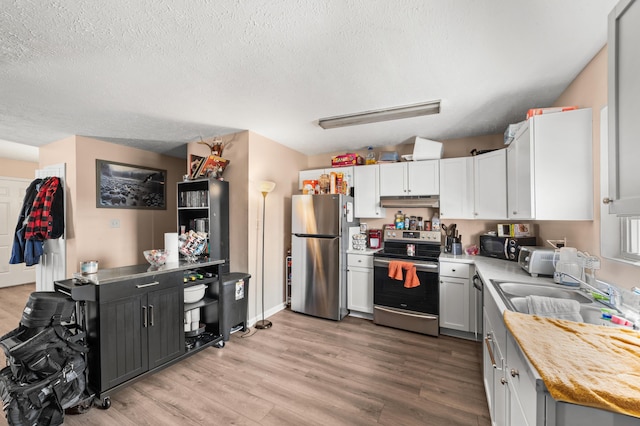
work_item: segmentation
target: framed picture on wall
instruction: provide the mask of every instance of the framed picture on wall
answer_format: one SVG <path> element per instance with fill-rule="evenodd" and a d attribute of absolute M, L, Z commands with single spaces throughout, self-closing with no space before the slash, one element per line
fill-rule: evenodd
<path fill-rule="evenodd" d="M 166 209 L 166 189 L 167 171 L 143 166 L 139 166 L 97 159 L 96 164 L 96 208 L 144 209 Z"/>

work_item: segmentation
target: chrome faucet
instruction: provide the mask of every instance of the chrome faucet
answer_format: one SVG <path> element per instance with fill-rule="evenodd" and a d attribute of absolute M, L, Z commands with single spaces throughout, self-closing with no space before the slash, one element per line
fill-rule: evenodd
<path fill-rule="evenodd" d="M 607 287 L 606 292 L 597 288 L 583 280 L 570 274 L 565 272 L 560 272 L 561 276 L 566 276 L 580 284 L 581 289 L 595 292 L 601 295 L 606 298 L 608 302 L 601 300 L 599 301 L 605 304 L 614 309 L 618 306 L 619 302 L 620 296 L 618 292 L 615 287 L 607 283 L 601 283 Z"/>

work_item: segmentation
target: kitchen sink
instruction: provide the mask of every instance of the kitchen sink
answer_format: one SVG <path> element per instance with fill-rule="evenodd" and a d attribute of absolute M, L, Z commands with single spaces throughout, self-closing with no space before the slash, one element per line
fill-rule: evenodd
<path fill-rule="evenodd" d="M 501 291 L 507 298 L 522 297 L 533 295 L 565 299 L 572 299 L 577 301 L 580 303 L 592 303 L 592 300 L 577 290 L 562 288 L 558 288 L 558 285 L 548 284 L 534 284 L 511 282 L 507 282 L 493 281 Z"/>
<path fill-rule="evenodd" d="M 577 300 L 581 305 L 580 313 L 585 323 L 601 325 L 607 325 L 602 319 L 601 305 L 580 292 L 577 288 L 573 289 L 558 288 L 553 284 L 539 284 L 510 282 L 492 281 L 495 287 L 509 310 L 529 314 L 526 296 L 535 295 L 556 298 Z"/>

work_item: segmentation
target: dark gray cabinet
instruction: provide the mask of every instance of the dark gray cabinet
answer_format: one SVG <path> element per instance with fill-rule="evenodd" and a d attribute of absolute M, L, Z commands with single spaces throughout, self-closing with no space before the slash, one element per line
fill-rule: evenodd
<path fill-rule="evenodd" d="M 91 350 L 89 354 L 90 376 L 90 385 L 100 393 L 104 392 L 145 372 L 167 363 L 183 354 L 185 350 L 183 326 L 183 293 L 181 272 L 173 272 L 126 280 L 104 286 L 110 288 L 104 291 L 98 290 L 98 303 L 92 303 L 87 305 L 87 315 L 89 334 L 88 340 Z M 99 333 L 90 333 L 96 329 Z"/>
<path fill-rule="evenodd" d="M 224 347 L 224 342 L 219 331 L 219 319 L 218 300 L 213 296 L 218 286 L 220 270 L 224 266 L 224 260 L 203 260 L 193 263 L 182 261 L 175 265 L 158 268 L 140 265 L 101 270 L 86 283 L 82 280 L 70 279 L 55 282 L 55 289 L 70 296 L 78 302 L 77 321 L 86 332 L 89 349 L 87 356 L 89 389 L 101 400 L 104 407 L 110 406 L 110 394 L 133 382 L 210 346 Z M 194 304 L 184 305 L 185 271 L 200 270 L 210 276 L 204 280 L 210 287 L 209 296 Z M 207 331 L 206 336 L 186 344 L 184 328 L 184 310 L 203 307 L 202 319 Z"/>

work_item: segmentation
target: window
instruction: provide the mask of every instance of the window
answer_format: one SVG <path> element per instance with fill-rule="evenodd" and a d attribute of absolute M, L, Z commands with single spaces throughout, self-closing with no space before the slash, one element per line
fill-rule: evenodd
<path fill-rule="evenodd" d="M 624 262 L 635 264 L 640 266 L 640 215 L 619 216 L 613 213 L 610 213 L 608 204 L 600 203 L 601 221 L 600 226 L 601 252 L 601 256 L 607 258 Z M 607 196 L 609 179 L 608 168 L 608 128 L 607 106 L 601 110 L 601 135 L 600 139 L 601 143 L 601 165 L 600 188 L 601 194 L 603 198 Z"/>
<path fill-rule="evenodd" d="M 631 261 L 640 262 L 640 216 L 629 216 L 627 217 L 619 217 L 621 228 L 621 249 L 620 253 L 623 258 Z"/>

